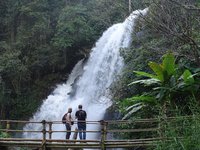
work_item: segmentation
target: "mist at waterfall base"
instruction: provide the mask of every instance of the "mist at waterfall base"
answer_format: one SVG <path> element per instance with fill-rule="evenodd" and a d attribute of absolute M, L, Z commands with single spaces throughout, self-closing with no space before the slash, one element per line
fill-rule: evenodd
<path fill-rule="evenodd" d="M 147 8 L 143 10 L 138 10 L 133 12 L 123 23 L 119 23 L 112 26 L 105 31 L 100 39 L 97 41 L 95 46 L 92 50 L 89 58 L 86 63 L 82 60 L 77 63 L 65 84 L 58 85 L 51 95 L 49 95 L 47 99 L 43 101 L 43 103 L 38 111 L 34 115 L 29 121 L 40 121 L 44 120 L 49 121 L 61 121 L 62 117 L 67 111 L 70 106 L 73 109 L 72 116 L 74 119 L 75 113 L 78 109 L 78 105 L 81 104 L 83 105 L 83 109 L 87 111 L 87 121 L 98 121 L 103 119 L 105 113 L 107 108 L 111 106 L 112 102 L 110 94 L 109 88 L 115 79 L 117 75 L 119 75 L 123 67 L 123 60 L 120 54 L 120 48 L 125 48 L 129 46 L 131 41 L 131 35 L 136 18 L 141 14 L 145 14 L 147 12 Z M 35 124 L 32 123 L 25 125 L 24 130 L 36 130 L 41 131 L 43 127 L 39 124 Z M 25 132 L 23 135 L 24 138 L 42 138 L 42 133 L 35 133 Z M 61 132 L 55 132 L 51 135 L 53 139 L 65 139 L 65 133 Z M 64 124 L 53 124 L 52 130 L 65 131 L 66 129 Z M 87 140 L 96 139 L 100 137 L 99 133 L 87 133 Z M 99 125 L 91 124 L 87 124 L 87 130 L 99 130 Z M 72 126 L 72 132 L 76 126 L 76 124 Z M 73 132 L 71 136 L 72 138 Z M 48 133 L 47 136 L 48 139 Z"/>

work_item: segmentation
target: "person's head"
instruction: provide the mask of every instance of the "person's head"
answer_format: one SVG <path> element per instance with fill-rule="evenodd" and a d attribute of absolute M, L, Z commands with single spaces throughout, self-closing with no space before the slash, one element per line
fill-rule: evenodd
<path fill-rule="evenodd" d="M 68 108 L 68 113 L 71 113 L 72 112 L 72 108 Z"/>
<path fill-rule="evenodd" d="M 82 105 L 78 105 L 78 108 L 81 109 L 82 109 Z"/>

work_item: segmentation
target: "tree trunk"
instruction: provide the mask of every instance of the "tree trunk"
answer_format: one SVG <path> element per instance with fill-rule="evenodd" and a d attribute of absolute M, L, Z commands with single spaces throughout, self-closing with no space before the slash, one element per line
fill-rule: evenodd
<path fill-rule="evenodd" d="M 0 119 L 4 119 L 5 114 L 4 111 L 4 106 L 5 105 L 1 104 L 0 113 Z"/>
<path fill-rule="evenodd" d="M 131 2 L 131 0 L 129 0 L 129 13 L 133 12 L 132 11 Z"/>

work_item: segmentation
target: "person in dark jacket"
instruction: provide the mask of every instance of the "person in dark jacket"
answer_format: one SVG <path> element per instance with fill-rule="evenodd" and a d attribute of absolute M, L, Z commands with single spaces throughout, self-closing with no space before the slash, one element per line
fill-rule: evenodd
<path fill-rule="evenodd" d="M 79 135 L 80 140 L 83 140 L 81 139 L 85 140 L 86 138 L 86 121 L 87 115 L 86 110 L 85 112 L 82 108 L 82 105 L 79 105 L 78 108 L 79 110 L 75 113 L 76 119 L 79 121 L 77 122 Z"/>

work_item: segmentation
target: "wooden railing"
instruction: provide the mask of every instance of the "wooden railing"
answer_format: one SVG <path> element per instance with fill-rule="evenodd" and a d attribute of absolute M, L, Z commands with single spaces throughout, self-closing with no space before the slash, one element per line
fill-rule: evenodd
<path fill-rule="evenodd" d="M 160 125 L 160 119 L 137 119 L 135 120 L 130 120 L 126 121 L 118 120 L 110 120 L 104 121 L 106 120 L 96 121 L 86 121 L 87 125 L 98 125 L 100 128 L 97 130 L 86 130 L 87 135 L 94 133 L 100 138 L 95 139 L 97 140 L 92 139 L 82 140 L 72 139 L 68 140 L 64 139 L 58 139 L 52 138 L 54 133 L 59 133 L 68 132 L 65 130 L 62 131 L 53 129 L 53 125 L 58 124 L 62 124 L 62 121 L 48 121 L 44 120 L 40 122 L 27 121 L 11 120 L 0 120 L 1 127 L 0 132 L 4 132 L 9 134 L 9 137 L 4 138 L 0 138 L 0 147 L 6 147 L 10 146 L 21 147 L 32 147 L 44 150 L 53 148 L 85 148 L 100 149 L 104 150 L 107 148 L 120 148 L 144 146 L 153 146 L 158 141 L 162 139 L 157 132 L 161 130 Z M 27 132 L 41 134 L 41 138 L 38 139 L 22 138 L 22 136 L 18 137 L 15 135 L 18 133 L 22 134 Z M 30 130 L 23 130 L 22 127 L 26 124 L 30 124 L 28 123 L 35 124 L 39 124 L 41 127 L 41 129 L 36 131 Z M 72 130 L 71 133 L 77 134 L 77 130 Z M 127 133 L 131 139 L 126 139 Z M 74 125 L 76 127 L 76 121 Z"/>

